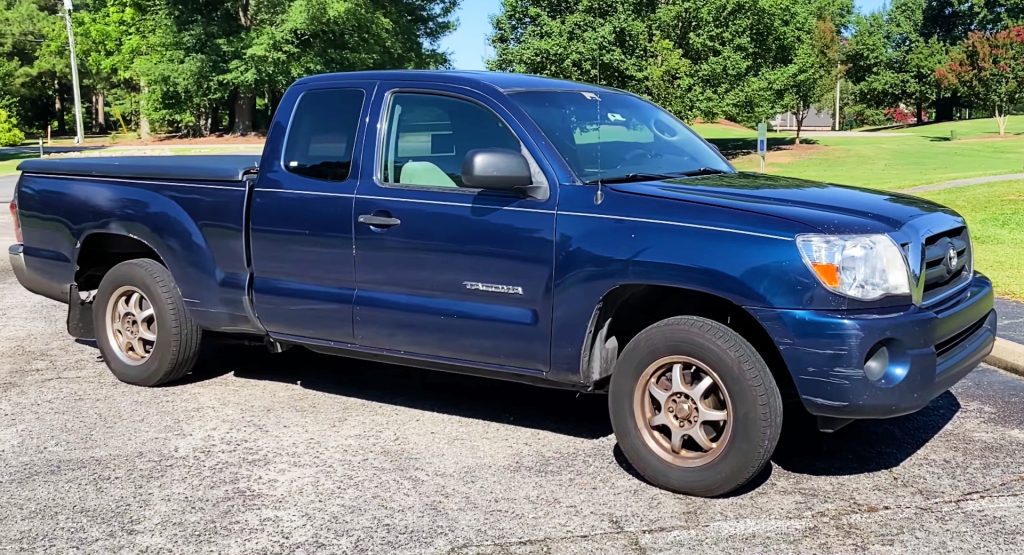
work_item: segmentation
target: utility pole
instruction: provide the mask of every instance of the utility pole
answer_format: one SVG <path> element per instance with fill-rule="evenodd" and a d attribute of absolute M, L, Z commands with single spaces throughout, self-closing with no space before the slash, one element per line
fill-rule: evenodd
<path fill-rule="evenodd" d="M 76 133 L 75 144 L 81 144 L 84 140 L 84 130 L 82 116 L 81 98 L 78 72 L 74 37 L 72 25 L 71 14 L 73 9 L 72 0 L 63 0 L 64 9 L 64 13 L 69 43 L 71 71 L 73 82 L 74 105 L 76 124 Z"/>
<path fill-rule="evenodd" d="M 840 130 L 840 94 L 842 77 L 841 76 L 841 63 L 837 63 L 837 78 L 835 94 L 834 128 L 835 132 Z"/>

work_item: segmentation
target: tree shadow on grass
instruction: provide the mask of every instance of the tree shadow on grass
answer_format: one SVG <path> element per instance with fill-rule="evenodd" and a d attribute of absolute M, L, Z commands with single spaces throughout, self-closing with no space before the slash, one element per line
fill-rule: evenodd
<path fill-rule="evenodd" d="M 756 138 L 711 138 L 706 140 L 718 148 L 721 153 L 728 159 L 732 159 L 756 153 Z M 795 137 L 768 137 L 768 151 L 776 151 L 783 150 L 796 146 L 796 141 Z M 801 145 L 813 145 L 818 143 L 812 138 L 803 137 L 801 140 Z"/>
<path fill-rule="evenodd" d="M 9 152 L 0 152 L 0 162 L 6 162 L 16 160 L 21 160 L 25 159 L 38 158 L 38 151 L 34 153 L 29 152 L 25 152 L 18 150 L 20 151 Z"/>
<path fill-rule="evenodd" d="M 999 136 L 996 131 L 988 134 L 976 135 L 969 135 L 965 137 L 957 137 L 956 142 L 964 141 L 968 142 L 973 141 L 990 141 L 1007 140 L 1017 138 L 1024 136 L 1024 132 L 1007 132 L 1004 136 Z M 922 137 L 931 142 L 953 142 L 952 135 L 927 135 Z"/>

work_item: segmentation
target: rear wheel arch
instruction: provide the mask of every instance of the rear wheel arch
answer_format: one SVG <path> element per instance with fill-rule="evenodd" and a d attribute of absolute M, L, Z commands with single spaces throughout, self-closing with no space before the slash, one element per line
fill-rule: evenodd
<path fill-rule="evenodd" d="M 111 232 L 94 232 L 83 237 L 77 250 L 75 261 L 74 282 L 80 291 L 89 291 L 97 289 L 105 274 L 116 265 L 129 260 L 142 259 L 154 260 L 169 270 L 166 261 L 151 244 L 135 236 Z"/>
<path fill-rule="evenodd" d="M 732 329 L 749 342 L 761 356 L 771 371 L 785 400 L 796 395 L 795 385 L 786 363 L 767 330 L 745 309 L 731 300 L 708 292 L 682 287 L 637 283 L 620 285 L 605 293 L 593 312 L 581 357 L 581 371 L 584 381 L 596 389 L 605 389 L 613 370 L 615 362 L 632 339 L 649 326 L 666 319 L 678 316 L 698 316 L 718 322 Z"/>

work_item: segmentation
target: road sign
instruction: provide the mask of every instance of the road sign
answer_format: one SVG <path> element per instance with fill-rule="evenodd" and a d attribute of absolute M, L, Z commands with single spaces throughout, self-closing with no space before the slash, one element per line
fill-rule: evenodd
<path fill-rule="evenodd" d="M 764 122 L 760 122 L 757 127 L 757 152 L 760 157 L 760 169 L 763 174 L 765 170 L 765 159 L 767 151 L 767 124 Z"/>

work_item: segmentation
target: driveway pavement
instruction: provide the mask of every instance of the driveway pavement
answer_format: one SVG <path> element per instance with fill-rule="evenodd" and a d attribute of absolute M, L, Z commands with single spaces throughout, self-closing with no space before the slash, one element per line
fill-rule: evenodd
<path fill-rule="evenodd" d="M 11 175 L 9 176 L 0 176 L 0 203 L 9 203 L 12 199 L 15 185 L 19 175 Z"/>
<path fill-rule="evenodd" d="M 1024 344 L 1024 303 L 1013 301 L 1006 299 L 996 299 L 996 308 L 998 316 L 998 335 L 1006 339 L 1019 343 Z"/>
<path fill-rule="evenodd" d="M 64 333 L 64 306 L 27 293 L 16 283 L 5 255 L 0 261 L 0 491 L 0 552 L 259 552 L 444 553 L 678 553 L 683 552 L 826 553 L 1024 552 L 1024 380 L 984 366 L 919 413 L 888 421 L 857 423 L 831 436 L 790 429 L 769 467 L 747 490 L 724 500 L 693 499 L 658 490 L 638 479 L 618 453 L 606 414 L 606 398 L 315 355 L 297 350 L 278 355 L 238 347 L 222 349 L 183 384 L 149 390 L 120 384 L 107 371 L 90 343 L 73 341 Z M 0 246 L 12 241 L 8 216 L 0 213 Z"/>

